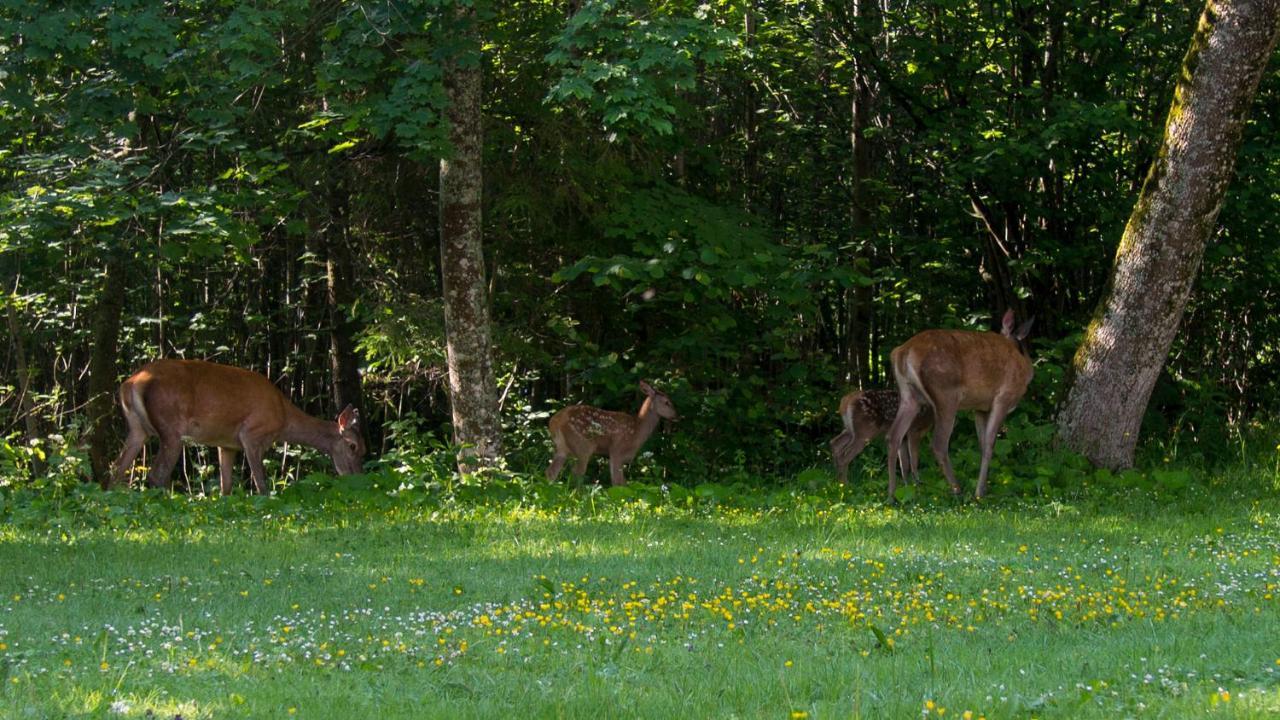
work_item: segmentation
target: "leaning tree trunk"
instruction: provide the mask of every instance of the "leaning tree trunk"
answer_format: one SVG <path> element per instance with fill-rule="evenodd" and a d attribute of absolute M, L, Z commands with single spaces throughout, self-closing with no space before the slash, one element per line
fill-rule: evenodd
<path fill-rule="evenodd" d="M 1073 361 L 1073 381 L 1057 423 L 1060 442 L 1085 454 L 1094 464 L 1115 469 L 1132 465 L 1142 417 L 1177 330 L 1230 179 L 1246 116 L 1260 79 L 1280 33 L 1280 0 L 1209 0 L 1183 63 L 1160 147 L 1119 244 L 1109 285 Z"/>
<path fill-rule="evenodd" d="M 467 41 L 462 52 L 445 65 L 444 82 L 448 103 L 448 137 L 453 156 L 440 162 L 440 239 L 449 387 L 455 443 L 460 446 L 459 469 L 464 473 L 495 462 L 501 452 L 501 428 L 491 353 L 489 308 L 482 250 L 482 152 L 481 93 L 482 74 L 475 32 L 475 9 L 459 6 L 456 17 Z"/>
<path fill-rule="evenodd" d="M 111 483 L 111 461 L 117 434 L 114 429 L 121 424 L 116 410 L 117 362 L 121 317 L 123 312 L 125 283 L 124 278 L 126 268 L 122 258 L 113 253 L 107 261 L 103 286 L 93 320 L 91 338 L 93 343 L 89 361 L 89 376 L 87 381 L 88 451 L 93 477 L 105 490 Z"/>

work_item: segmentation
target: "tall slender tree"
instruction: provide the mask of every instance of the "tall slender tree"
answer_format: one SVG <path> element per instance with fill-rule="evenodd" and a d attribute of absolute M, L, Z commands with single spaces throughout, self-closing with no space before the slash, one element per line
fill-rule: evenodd
<path fill-rule="evenodd" d="M 364 411 L 363 397 L 358 359 L 355 349 L 355 338 L 358 328 L 351 312 L 355 296 L 350 227 L 350 163 L 344 159 L 332 164 L 326 179 L 326 195 L 327 217 L 321 237 L 324 244 L 326 274 L 325 293 L 326 313 L 330 330 L 330 365 L 332 373 L 332 393 L 336 408 L 341 409 L 350 404 L 359 411 Z"/>
<path fill-rule="evenodd" d="M 19 409 L 25 425 L 27 442 L 31 442 L 41 437 L 39 418 L 37 417 L 32 396 L 32 374 L 27 362 L 27 356 L 23 340 L 23 331 L 18 322 L 15 308 L 16 294 L 6 300 L 6 317 L 13 349 L 13 354 L 18 383 Z M 32 457 L 32 474 L 38 475 L 44 472 L 44 462 L 37 457 Z"/>
<path fill-rule="evenodd" d="M 440 162 L 439 183 L 441 260 L 449 385 L 454 440 L 461 448 L 458 460 L 462 473 L 495 463 L 501 452 L 501 427 L 492 358 L 489 304 L 482 248 L 482 71 L 475 7 L 459 4 L 453 14 L 457 45 L 444 70 L 450 155 Z"/>
<path fill-rule="evenodd" d="M 1264 70 L 1280 35 L 1280 0 L 1208 0 L 1182 66 L 1160 146 L 1121 239 L 1107 289 L 1073 361 L 1074 378 L 1058 420 L 1058 436 L 1064 444 L 1085 454 L 1094 464 L 1114 468 L 1132 465 L 1141 422 L 1154 385 L 1172 344 L 1230 180 L 1247 114 Z"/>
<path fill-rule="evenodd" d="M 116 412 L 115 395 L 117 383 L 117 362 L 121 321 L 124 303 L 126 265 L 119 252 L 112 250 L 106 261 L 103 284 L 95 312 L 89 363 L 87 414 L 89 418 L 88 441 L 90 463 L 94 479 L 104 488 L 109 487 L 112 480 L 110 463 L 117 434 L 114 430 L 119 423 Z"/>

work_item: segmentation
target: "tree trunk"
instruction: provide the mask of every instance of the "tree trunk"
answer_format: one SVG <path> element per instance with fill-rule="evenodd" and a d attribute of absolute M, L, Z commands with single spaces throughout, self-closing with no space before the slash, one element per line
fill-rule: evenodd
<path fill-rule="evenodd" d="M 1109 284 L 1073 362 L 1074 377 L 1058 422 L 1058 440 L 1103 467 L 1116 468 L 1132 466 L 1141 420 L 1177 329 L 1230 180 L 1247 112 L 1280 31 L 1280 0 L 1209 0 L 1182 65 L 1163 140 L 1119 244 Z"/>
<path fill-rule="evenodd" d="M 31 396 L 32 388 L 32 380 L 30 368 L 28 364 L 20 327 L 17 318 L 12 298 L 7 304 L 7 319 L 12 341 L 19 388 L 19 408 L 24 420 L 28 444 L 41 437 L 39 422 Z M 32 475 L 38 476 L 44 473 L 44 463 L 39 458 L 32 456 Z"/>
<path fill-rule="evenodd" d="M 440 246 L 450 396 L 455 444 L 460 446 L 458 461 L 461 473 L 494 464 L 501 452 L 501 430 L 491 352 L 489 307 L 482 250 L 482 127 L 481 104 L 482 76 L 473 7 L 458 7 L 455 17 L 461 28 L 464 49 L 445 65 L 444 81 L 448 104 L 448 137 L 453 156 L 440 162 Z"/>
<path fill-rule="evenodd" d="M 93 477 L 105 490 L 111 483 L 111 461 L 116 448 L 117 433 L 113 431 L 120 423 L 116 412 L 117 366 L 118 346 L 125 287 L 125 263 L 119 255 L 112 254 L 107 261 L 103 286 L 94 317 L 91 336 L 93 344 L 90 352 L 89 365 L 87 413 L 89 422 L 88 431 L 88 450 Z"/>
<path fill-rule="evenodd" d="M 854 85 L 850 111 L 851 177 L 850 218 L 854 250 L 847 263 L 860 274 L 870 274 L 871 268 L 868 260 L 873 201 L 868 191 L 868 183 L 873 173 L 872 147 L 865 131 L 871 126 L 875 96 L 871 74 L 860 57 L 855 54 Z M 860 282 L 856 286 L 845 291 L 846 315 L 843 352 L 845 364 L 845 380 L 862 388 L 866 387 L 871 375 L 865 365 L 867 336 L 864 316 L 872 312 L 870 286 Z M 852 14 L 855 19 L 865 18 L 876 12 L 876 3 L 865 0 L 855 0 L 852 6 Z"/>
<path fill-rule="evenodd" d="M 350 405 L 360 411 L 363 420 L 363 400 L 358 358 L 355 351 L 354 338 L 358 328 L 351 312 L 354 303 L 353 278 L 349 226 L 349 168 L 345 160 L 339 159 L 328 175 L 328 215 L 322 236 L 326 261 L 326 307 L 330 330 L 330 360 L 332 375 L 332 394 L 338 411 Z"/>

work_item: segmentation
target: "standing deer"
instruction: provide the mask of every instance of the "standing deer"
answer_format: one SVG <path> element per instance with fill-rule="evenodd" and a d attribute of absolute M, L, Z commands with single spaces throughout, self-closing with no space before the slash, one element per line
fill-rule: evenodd
<path fill-rule="evenodd" d="M 660 419 L 677 420 L 677 413 L 669 397 L 642 380 L 638 385 L 646 396 L 637 415 L 603 410 L 592 406 L 580 405 L 569 406 L 556 413 L 549 422 L 549 430 L 556 449 L 554 456 L 546 471 L 547 480 L 553 481 L 559 476 L 568 457 L 572 455 L 577 461 L 573 471 L 575 478 L 580 482 L 593 455 L 608 453 L 612 485 L 623 485 L 626 481 L 623 475 L 623 466 L 630 462 L 655 429 Z"/>
<path fill-rule="evenodd" d="M 840 401 L 839 412 L 845 429 L 829 442 L 839 482 L 843 484 L 847 482 L 847 470 L 850 463 L 870 442 L 886 432 L 894 420 L 899 406 L 899 396 L 897 390 L 868 390 L 848 393 Z M 916 417 L 907 435 L 907 446 L 901 449 L 898 459 L 898 465 L 905 478 L 908 468 L 915 479 L 919 483 L 918 462 L 918 451 L 921 438 L 932 426 L 932 414 L 926 409 Z"/>
<path fill-rule="evenodd" d="M 277 441 L 308 445 L 330 455 L 339 474 L 360 473 L 366 446 L 361 436 L 358 412 L 348 404 L 334 423 L 311 417 L 297 408 L 264 375 L 244 369 L 198 360 L 163 359 L 147 364 L 122 383 L 118 395 L 128 426 L 128 437 L 113 469 L 114 481 L 125 478 L 147 438 L 159 435 L 161 448 L 147 477 L 151 487 L 169 487 L 171 473 L 180 456 L 183 440 L 218 448 L 221 494 L 230 495 L 237 452 L 243 451 L 249 464 L 256 491 L 261 495 L 269 492 L 262 458 L 266 450 Z"/>
<path fill-rule="evenodd" d="M 958 410 L 973 410 L 981 449 L 981 464 L 975 495 L 980 500 L 986 495 L 988 470 L 996 437 L 1005 418 L 1024 395 L 1033 373 L 1025 340 L 1032 322 L 1028 320 L 1014 332 L 1014 313 L 1010 310 L 1004 314 L 1001 333 L 954 330 L 928 330 L 920 332 L 892 351 L 891 360 L 899 392 L 899 409 L 888 434 L 889 452 L 889 502 L 894 502 L 896 487 L 894 461 L 903 438 L 923 408 L 932 410 L 934 421 L 931 448 L 950 485 L 953 496 L 961 493 L 949 459 L 949 442 Z"/>

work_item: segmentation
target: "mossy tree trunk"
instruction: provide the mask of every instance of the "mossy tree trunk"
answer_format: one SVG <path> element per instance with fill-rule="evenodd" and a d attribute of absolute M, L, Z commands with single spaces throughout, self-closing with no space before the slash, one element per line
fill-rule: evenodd
<path fill-rule="evenodd" d="M 458 6 L 455 18 L 462 41 L 453 58 L 446 64 L 444 82 L 447 99 L 448 138 L 453 154 L 440 162 L 440 242 L 450 399 L 455 443 L 460 444 L 459 469 L 465 473 L 494 463 L 501 453 L 501 427 L 492 359 L 489 307 L 482 248 L 482 73 L 474 7 Z"/>
<path fill-rule="evenodd" d="M 1141 422 L 1153 388 L 1171 346 L 1229 184 L 1246 117 L 1261 76 L 1280 35 L 1280 0 L 1209 0 L 1183 62 L 1161 144 L 1119 244 L 1108 286 L 1073 361 L 1071 386 L 1058 419 L 1058 440 L 1085 455 L 1096 465 L 1112 468 L 1132 466 Z"/>

